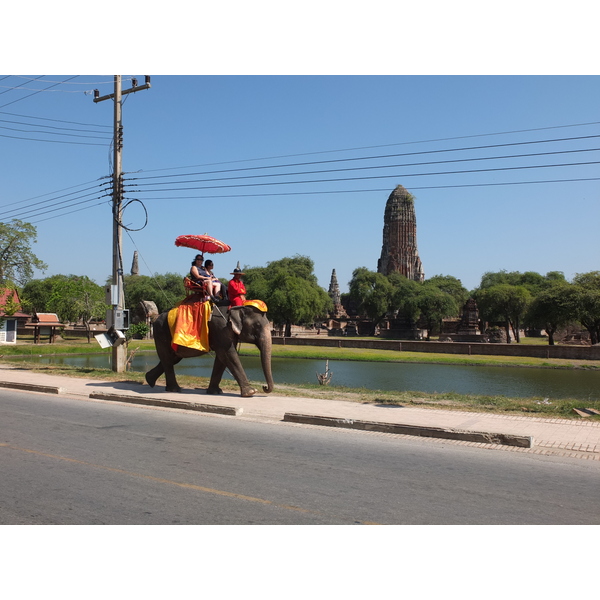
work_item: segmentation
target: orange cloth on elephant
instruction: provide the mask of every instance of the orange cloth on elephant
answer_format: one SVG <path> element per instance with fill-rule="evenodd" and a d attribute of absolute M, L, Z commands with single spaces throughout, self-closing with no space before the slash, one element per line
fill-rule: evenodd
<path fill-rule="evenodd" d="M 268 310 L 267 306 L 265 302 L 261 300 L 248 300 L 244 301 L 243 306 L 253 306 L 262 312 L 267 312 Z"/>
<path fill-rule="evenodd" d="M 177 352 L 177 346 L 183 346 L 205 352 L 210 350 L 208 331 L 208 322 L 210 318 L 212 310 L 210 302 L 199 301 L 192 296 L 182 301 L 178 306 L 170 310 L 168 316 L 168 321 L 172 338 L 172 347 Z"/>
<path fill-rule="evenodd" d="M 241 298 L 241 296 L 246 294 L 246 289 L 244 283 L 239 279 L 235 279 L 230 280 L 228 286 L 228 295 L 230 302 L 230 306 L 243 306 L 243 301 Z"/>

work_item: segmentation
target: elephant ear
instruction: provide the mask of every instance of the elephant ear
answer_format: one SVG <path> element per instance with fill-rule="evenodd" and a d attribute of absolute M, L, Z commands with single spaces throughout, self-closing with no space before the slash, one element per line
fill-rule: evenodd
<path fill-rule="evenodd" d="M 229 323 L 233 331 L 237 335 L 241 335 L 242 331 L 243 321 L 243 312 L 242 307 L 232 307 L 229 312 Z"/>

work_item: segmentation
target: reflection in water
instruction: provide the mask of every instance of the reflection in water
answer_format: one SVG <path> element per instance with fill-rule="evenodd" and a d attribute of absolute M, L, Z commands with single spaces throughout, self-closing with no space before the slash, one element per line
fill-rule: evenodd
<path fill-rule="evenodd" d="M 329 360 L 329 368 L 334 373 L 329 387 L 340 386 L 369 389 L 432 392 L 454 392 L 464 394 L 489 395 L 502 395 L 512 397 L 522 397 L 573 398 L 594 400 L 600 398 L 600 372 L 581 370 L 571 370 L 528 368 L 368 362 Z M 272 363 L 275 384 L 318 384 L 316 374 L 324 371 L 325 360 L 275 358 Z M 45 356 L 36 358 L 41 364 L 63 364 L 91 368 L 110 368 L 110 353 L 80 356 Z M 183 360 L 175 367 L 177 373 L 194 376 L 210 377 L 213 360 L 209 355 L 198 358 Z M 259 357 L 241 357 L 249 379 L 258 382 L 264 381 Z M 158 357 L 153 353 L 135 355 L 132 365 L 134 371 L 145 372 L 156 365 Z M 159 385 L 164 384 L 164 379 L 159 379 Z M 226 373 L 225 378 L 232 378 Z"/>

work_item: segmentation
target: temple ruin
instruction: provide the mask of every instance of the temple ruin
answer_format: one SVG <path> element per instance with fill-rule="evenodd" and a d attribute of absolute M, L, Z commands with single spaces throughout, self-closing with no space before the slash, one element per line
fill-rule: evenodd
<path fill-rule="evenodd" d="M 381 254 L 376 270 L 386 276 L 395 272 L 400 273 L 409 279 L 421 282 L 424 280 L 424 273 L 417 249 L 416 224 L 416 218 L 414 204 L 414 198 L 403 186 L 398 185 L 389 196 L 386 205 L 384 215 L 383 241 Z"/>

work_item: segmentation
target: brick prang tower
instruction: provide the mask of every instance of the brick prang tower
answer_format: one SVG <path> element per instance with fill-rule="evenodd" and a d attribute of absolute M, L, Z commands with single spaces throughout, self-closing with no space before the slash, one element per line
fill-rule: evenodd
<path fill-rule="evenodd" d="M 424 275 L 422 264 L 417 251 L 416 226 L 416 218 L 414 206 L 414 198 L 403 186 L 398 185 L 390 195 L 387 201 L 384 214 L 383 240 L 381 256 L 378 262 L 377 271 L 387 276 L 392 273 L 397 272 L 415 281 L 424 281 Z"/>

